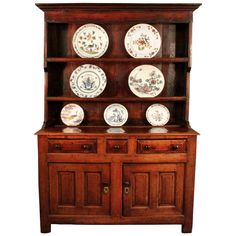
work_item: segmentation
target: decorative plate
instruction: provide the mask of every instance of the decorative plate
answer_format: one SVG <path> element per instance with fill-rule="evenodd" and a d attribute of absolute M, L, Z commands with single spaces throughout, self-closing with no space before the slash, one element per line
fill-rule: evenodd
<path fill-rule="evenodd" d="M 63 107 L 63 109 L 61 111 L 61 119 L 64 124 L 68 126 L 76 126 L 80 124 L 83 121 L 84 117 L 84 112 L 82 108 L 79 105 L 71 103 Z"/>
<path fill-rule="evenodd" d="M 128 81 L 129 87 L 134 94 L 139 97 L 154 97 L 160 94 L 164 87 L 165 81 L 164 77 L 162 73 L 157 67 L 150 65 L 141 65 L 132 70 L 129 76 Z"/>
<path fill-rule="evenodd" d="M 128 112 L 126 108 L 122 105 L 117 103 L 115 103 L 110 105 L 105 109 L 104 114 L 104 118 L 107 124 L 111 126 L 121 126 L 126 123 L 126 122 L 128 118 Z"/>
<path fill-rule="evenodd" d="M 99 96 L 104 90 L 106 86 L 107 81 L 106 76 L 103 70 L 99 67 L 95 65 L 89 64 L 85 64 L 76 68 L 72 73 L 70 79 L 70 86 L 72 90 L 77 96 L 91 98 Z"/>
<path fill-rule="evenodd" d="M 157 29 L 152 26 L 148 24 L 137 24 L 130 28 L 127 32 L 125 38 L 125 47 L 130 56 L 134 57 L 135 58 L 151 58 L 155 56 L 158 52 L 160 48 L 161 44 L 161 38 L 159 33 Z"/>
<path fill-rule="evenodd" d="M 154 104 L 150 106 L 149 106 L 146 112 L 146 118 L 149 123 L 153 126 L 163 126 L 169 121 L 170 117 L 170 113 L 168 109 L 164 105 L 160 104 Z"/>
<path fill-rule="evenodd" d="M 109 43 L 109 39 L 107 34 L 105 30 L 100 26 L 95 24 L 86 24 L 77 29 L 77 30 L 74 34 L 72 42 L 74 50 L 80 57 L 85 58 L 98 58 L 102 56 L 106 51 L 108 47 Z"/>

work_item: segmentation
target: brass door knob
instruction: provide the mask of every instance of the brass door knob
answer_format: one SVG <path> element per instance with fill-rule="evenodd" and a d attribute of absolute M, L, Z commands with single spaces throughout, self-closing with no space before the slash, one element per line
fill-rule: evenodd
<path fill-rule="evenodd" d="M 104 194 L 108 194 L 109 192 L 109 186 L 104 186 L 103 188 L 103 192 Z"/>
<path fill-rule="evenodd" d="M 124 193 L 127 194 L 129 193 L 129 187 L 124 187 Z"/>

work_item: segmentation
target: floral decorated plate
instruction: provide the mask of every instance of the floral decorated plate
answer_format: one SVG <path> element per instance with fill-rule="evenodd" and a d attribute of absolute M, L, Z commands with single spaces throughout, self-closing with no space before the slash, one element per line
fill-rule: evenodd
<path fill-rule="evenodd" d="M 107 34 L 105 30 L 100 26 L 95 24 L 86 24 L 77 29 L 77 30 L 74 34 L 72 42 L 74 50 L 80 57 L 85 58 L 98 58 L 102 56 L 106 51 L 108 47 L 109 43 L 109 39 Z"/>
<path fill-rule="evenodd" d="M 63 107 L 63 109 L 61 111 L 61 119 L 64 124 L 68 126 L 76 126 L 78 125 L 83 121 L 84 117 L 84 112 L 82 108 L 78 105 L 73 103 L 70 103 Z"/>
<path fill-rule="evenodd" d="M 105 109 L 104 114 L 104 119 L 108 125 L 113 126 L 121 126 L 126 123 L 126 122 L 128 118 L 128 112 L 126 108 L 122 105 L 117 103 L 115 103 L 110 105 Z"/>
<path fill-rule="evenodd" d="M 89 64 L 85 64 L 76 68 L 72 73 L 70 79 L 70 85 L 71 89 L 77 96 L 91 98 L 99 96 L 104 90 L 106 86 L 107 81 L 106 76 L 103 70 L 99 67 L 95 65 Z"/>
<path fill-rule="evenodd" d="M 168 108 L 161 104 L 154 104 L 150 106 L 149 106 L 146 112 L 146 117 L 148 122 L 153 126 L 163 126 L 169 121 L 170 117 L 170 113 L 168 109 Z"/>
<path fill-rule="evenodd" d="M 164 87 L 165 81 L 164 77 L 162 73 L 157 67 L 150 65 L 141 65 L 132 70 L 129 76 L 128 82 L 129 86 L 129 87 L 134 94 L 139 97 L 154 97 L 160 94 Z"/>
<path fill-rule="evenodd" d="M 148 24 L 137 24 L 130 28 L 127 32 L 125 38 L 125 47 L 130 56 L 134 57 L 135 58 L 151 58 L 155 56 L 158 52 L 160 48 L 161 44 L 161 38 L 159 33 L 157 29 L 152 26 Z"/>

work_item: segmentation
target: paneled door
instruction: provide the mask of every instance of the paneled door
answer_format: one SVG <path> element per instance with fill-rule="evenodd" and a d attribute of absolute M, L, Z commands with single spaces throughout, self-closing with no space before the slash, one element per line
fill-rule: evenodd
<path fill-rule="evenodd" d="M 163 214 L 181 214 L 183 206 L 183 195 L 184 173 L 184 164 L 126 164 L 123 168 L 123 212 L 124 216 L 135 216 L 139 215 L 143 216 Z"/>
<path fill-rule="evenodd" d="M 97 215 L 110 215 L 110 164 L 74 164 L 53 163 L 49 164 L 50 194 L 50 208 L 51 214 Z"/>

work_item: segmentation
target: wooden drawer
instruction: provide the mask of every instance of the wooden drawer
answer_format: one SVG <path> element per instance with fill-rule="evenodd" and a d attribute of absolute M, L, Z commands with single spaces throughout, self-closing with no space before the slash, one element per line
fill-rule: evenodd
<path fill-rule="evenodd" d="M 96 139 L 74 140 L 58 140 L 54 139 L 48 141 L 48 152 L 59 153 L 57 152 L 74 153 L 96 153 L 97 151 L 97 141 Z"/>
<path fill-rule="evenodd" d="M 124 139 L 108 139 L 106 142 L 106 152 L 109 153 L 127 153 L 128 151 L 128 140 Z"/>
<path fill-rule="evenodd" d="M 180 139 L 178 140 L 137 140 L 137 153 L 151 154 L 152 153 L 177 153 L 186 152 L 186 140 L 184 139 Z"/>

